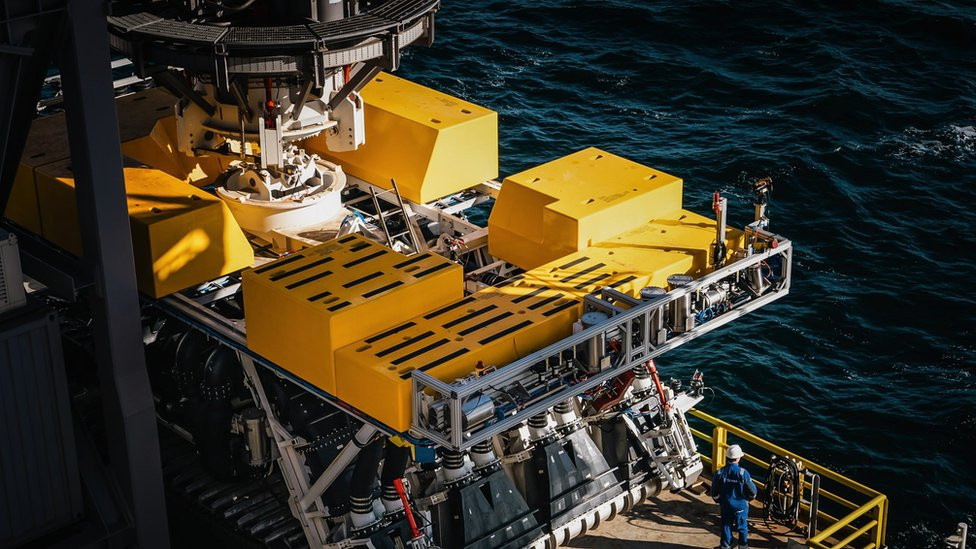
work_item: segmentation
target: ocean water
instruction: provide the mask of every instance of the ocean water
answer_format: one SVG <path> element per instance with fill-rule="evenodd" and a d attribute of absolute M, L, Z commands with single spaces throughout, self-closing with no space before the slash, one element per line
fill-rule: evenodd
<path fill-rule="evenodd" d="M 895 548 L 937 547 L 959 522 L 976 520 L 976 155 L 976 4 L 924 1 L 782 2 L 591 0 L 443 0 L 434 48 L 409 51 L 399 74 L 499 111 L 502 176 L 592 145 L 685 178 L 685 206 L 707 214 L 712 191 L 721 190 L 730 200 L 730 222 L 740 227 L 752 219 L 750 183 L 764 175 L 774 178 L 772 228 L 795 241 L 796 253 L 794 292 L 782 301 L 661 358 L 664 375 L 686 378 L 697 367 L 717 393 L 704 409 L 886 493 L 891 499 L 889 542 Z"/>

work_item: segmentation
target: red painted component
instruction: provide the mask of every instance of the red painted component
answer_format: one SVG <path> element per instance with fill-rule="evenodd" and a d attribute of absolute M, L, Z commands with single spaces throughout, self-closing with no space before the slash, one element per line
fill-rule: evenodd
<path fill-rule="evenodd" d="M 271 77 L 265 77 L 265 84 L 266 97 L 265 110 L 265 128 L 269 129 L 274 128 L 274 121 L 272 117 L 272 114 L 275 107 L 275 102 L 272 96 L 272 86 L 273 82 Z"/>
<path fill-rule="evenodd" d="M 652 376 L 656 386 L 662 406 L 663 406 L 664 410 L 670 410 L 671 406 L 667 401 L 656 367 L 652 359 L 647 363 L 647 367 Z"/>
<path fill-rule="evenodd" d="M 627 390 L 633 383 L 635 376 L 632 371 L 627 371 L 614 378 L 609 388 L 593 401 L 594 408 L 599 412 L 601 412 L 620 402 L 626 394 Z"/>
<path fill-rule="evenodd" d="M 418 539 L 422 535 L 418 528 L 410 506 L 407 497 L 403 484 L 402 479 L 394 479 L 394 486 L 402 502 L 411 532 L 412 539 Z"/>

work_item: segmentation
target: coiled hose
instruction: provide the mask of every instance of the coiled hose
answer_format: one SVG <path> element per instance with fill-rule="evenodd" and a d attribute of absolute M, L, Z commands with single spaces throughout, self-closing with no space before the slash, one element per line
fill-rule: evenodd
<path fill-rule="evenodd" d="M 767 517 L 774 521 L 792 528 L 796 528 L 801 500 L 801 472 L 795 461 L 779 456 L 773 456 L 767 471 L 767 479 L 763 501 Z"/>

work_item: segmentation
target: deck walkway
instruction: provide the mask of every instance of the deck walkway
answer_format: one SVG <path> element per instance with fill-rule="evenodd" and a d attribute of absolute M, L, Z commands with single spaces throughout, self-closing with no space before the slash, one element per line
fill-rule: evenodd
<path fill-rule="evenodd" d="M 574 548 L 623 549 L 665 549 L 704 548 L 713 549 L 719 547 L 719 508 L 707 494 L 707 486 L 699 489 L 700 493 L 685 491 L 675 494 L 666 491 L 638 506 L 629 512 L 603 524 L 597 529 L 580 538 L 574 540 L 567 546 Z M 801 544 L 806 540 L 800 532 L 789 533 L 787 527 L 764 520 L 759 506 L 755 503 L 750 513 L 750 548 L 758 549 L 785 548 L 791 539 Z"/>

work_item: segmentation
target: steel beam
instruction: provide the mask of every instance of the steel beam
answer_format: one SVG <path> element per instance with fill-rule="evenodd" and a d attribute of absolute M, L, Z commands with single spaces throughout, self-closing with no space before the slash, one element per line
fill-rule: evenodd
<path fill-rule="evenodd" d="M 306 494 L 301 497 L 298 504 L 301 510 L 307 510 L 325 492 L 345 469 L 351 464 L 362 449 L 371 442 L 372 438 L 378 431 L 375 427 L 369 424 L 364 424 L 357 432 L 353 440 L 344 447 L 308 490 Z"/>
<path fill-rule="evenodd" d="M 144 549 L 169 547 L 169 540 L 155 412 L 142 346 L 140 313 L 123 177 L 119 130 L 115 107 L 106 18 L 107 3 L 103 1 L 71 0 L 68 6 L 68 37 L 62 48 L 60 60 L 70 147 L 84 251 L 83 266 L 91 275 L 94 286 L 91 291 L 95 347 L 111 465 L 131 506 L 136 529 L 135 544 Z"/>
<path fill-rule="evenodd" d="M 327 104 L 328 110 L 331 112 L 352 93 L 360 90 L 382 70 L 382 65 L 374 60 L 365 62 L 361 68 L 340 88 Z"/>

